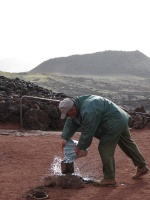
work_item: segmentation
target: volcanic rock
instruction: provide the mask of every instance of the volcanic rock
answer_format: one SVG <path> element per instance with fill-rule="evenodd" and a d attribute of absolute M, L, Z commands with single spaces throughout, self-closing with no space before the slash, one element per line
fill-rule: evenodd
<path fill-rule="evenodd" d="M 69 175 L 64 175 L 58 176 L 56 175 L 45 177 L 44 182 L 44 186 L 49 187 L 54 187 L 69 188 L 73 188 L 78 189 L 84 187 L 84 182 L 82 178 L 82 177 L 75 175 L 71 175 L 67 174 Z"/>
<path fill-rule="evenodd" d="M 20 123 L 22 128 L 33 130 L 41 130 L 45 131 L 52 130 L 62 130 L 64 125 L 65 121 L 60 119 L 60 112 L 58 108 L 59 101 L 68 96 L 65 94 L 52 92 L 52 90 L 45 89 L 34 84 L 30 82 L 27 82 L 18 78 L 12 79 L 7 78 L 3 76 L 0 76 L 0 122 L 6 123 L 4 122 Z M 127 112 L 130 114 L 133 120 L 129 125 L 130 127 L 138 129 L 144 128 L 145 126 L 150 127 L 150 115 L 146 113 L 146 112 L 143 106 L 139 106 L 139 107 Z"/>

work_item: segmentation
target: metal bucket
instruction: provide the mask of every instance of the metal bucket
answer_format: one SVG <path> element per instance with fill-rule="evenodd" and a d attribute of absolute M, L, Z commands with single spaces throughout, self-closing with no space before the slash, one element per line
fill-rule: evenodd
<path fill-rule="evenodd" d="M 61 170 L 62 174 L 70 174 L 74 173 L 74 163 L 72 162 L 67 161 L 69 160 L 65 160 L 61 161 Z"/>

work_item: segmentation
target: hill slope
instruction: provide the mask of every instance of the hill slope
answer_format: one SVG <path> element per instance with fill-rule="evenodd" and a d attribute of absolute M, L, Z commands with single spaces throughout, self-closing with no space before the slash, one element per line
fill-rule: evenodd
<path fill-rule="evenodd" d="M 31 73 L 52 73 L 56 74 L 75 75 L 111 75 L 116 74 L 114 75 L 119 75 L 124 74 L 122 75 L 142 76 L 146 77 L 150 76 L 150 58 L 138 51 L 132 51 L 128 52 L 124 51 L 105 51 L 103 52 L 99 52 L 91 54 L 77 55 L 72 55 L 74 56 L 56 58 L 48 60 L 42 63 L 30 71 L 28 72 Z"/>

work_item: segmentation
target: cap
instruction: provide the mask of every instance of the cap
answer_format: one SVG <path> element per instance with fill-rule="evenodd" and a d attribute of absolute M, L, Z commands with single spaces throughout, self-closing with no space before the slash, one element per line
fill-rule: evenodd
<path fill-rule="evenodd" d="M 68 111 L 70 111 L 74 104 L 74 103 L 70 98 L 66 98 L 60 102 L 59 105 L 59 109 L 61 113 L 61 119 L 64 119 L 65 118 Z"/>

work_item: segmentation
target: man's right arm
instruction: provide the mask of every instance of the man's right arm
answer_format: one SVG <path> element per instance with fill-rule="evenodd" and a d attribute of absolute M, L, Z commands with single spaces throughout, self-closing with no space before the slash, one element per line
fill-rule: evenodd
<path fill-rule="evenodd" d="M 74 119 L 72 118 L 67 118 L 67 119 L 64 126 L 62 134 L 62 138 L 67 141 L 68 140 L 73 136 L 80 127 L 80 125 L 76 123 Z"/>

